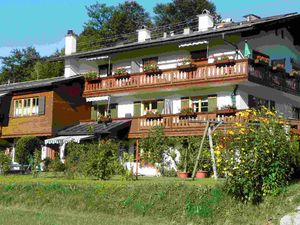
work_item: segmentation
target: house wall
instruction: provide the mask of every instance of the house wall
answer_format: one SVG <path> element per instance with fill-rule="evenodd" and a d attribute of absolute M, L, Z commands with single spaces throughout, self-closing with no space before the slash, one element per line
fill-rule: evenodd
<path fill-rule="evenodd" d="M 17 94 L 12 97 L 12 101 L 19 99 L 36 97 L 40 97 L 45 96 L 45 114 L 43 115 L 26 116 L 20 117 L 14 117 L 13 115 L 9 115 L 8 123 L 2 127 L 2 133 L 1 138 L 20 137 L 25 135 L 42 136 L 52 136 L 53 106 L 53 91 L 40 91 L 40 92 Z"/>
<path fill-rule="evenodd" d="M 60 85 L 54 89 L 53 98 L 53 132 L 55 133 L 60 130 L 66 127 L 77 123 L 81 120 L 86 120 L 90 119 L 91 113 L 91 105 L 86 102 L 85 98 L 81 98 L 82 90 L 82 85 L 77 82 L 73 82 L 70 84 Z"/>

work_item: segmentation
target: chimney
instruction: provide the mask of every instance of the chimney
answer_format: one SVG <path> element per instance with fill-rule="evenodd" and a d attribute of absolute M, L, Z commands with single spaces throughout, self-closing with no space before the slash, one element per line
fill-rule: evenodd
<path fill-rule="evenodd" d="M 210 28 L 214 27 L 214 18 L 210 13 L 208 10 L 203 10 L 202 14 L 196 16 L 198 16 L 198 30 L 199 32 L 206 31 Z"/>
<path fill-rule="evenodd" d="M 67 35 L 65 37 L 65 55 L 71 55 L 72 53 L 76 53 L 77 37 L 77 35 L 72 31 L 74 30 L 68 30 Z"/>
<path fill-rule="evenodd" d="M 246 21 L 249 22 L 262 18 L 254 14 L 249 14 L 242 17 L 246 18 Z"/>
<path fill-rule="evenodd" d="M 144 42 L 149 39 L 151 39 L 151 33 L 149 29 L 148 31 L 148 29 L 144 24 L 141 29 L 137 30 L 138 34 L 138 42 Z"/>
<path fill-rule="evenodd" d="M 189 27 L 185 27 L 187 28 L 184 28 L 183 34 L 186 35 L 190 34 L 191 32 L 190 28 Z"/>

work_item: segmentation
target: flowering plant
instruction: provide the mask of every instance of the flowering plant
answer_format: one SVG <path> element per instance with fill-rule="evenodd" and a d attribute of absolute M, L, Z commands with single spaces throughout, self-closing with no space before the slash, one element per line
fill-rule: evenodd
<path fill-rule="evenodd" d="M 290 76 L 294 77 L 299 76 L 299 71 L 293 69 L 290 73 Z"/>
<path fill-rule="evenodd" d="M 181 59 L 179 59 L 183 66 L 184 65 L 190 65 L 192 63 L 192 59 L 189 55 L 189 57 L 185 57 Z"/>
<path fill-rule="evenodd" d="M 144 67 L 144 70 L 145 72 L 158 70 L 158 67 L 156 63 L 148 63 L 150 64 L 146 64 Z"/>
<path fill-rule="evenodd" d="M 261 62 L 267 64 L 269 64 L 270 60 L 269 58 L 262 56 L 258 55 L 257 57 L 256 55 L 255 62 L 257 63 Z"/>
<path fill-rule="evenodd" d="M 120 67 L 118 68 L 114 71 L 115 76 L 116 75 L 120 75 L 127 74 L 127 70 L 123 67 Z"/>
<path fill-rule="evenodd" d="M 102 123 L 107 122 L 111 122 L 112 121 L 111 116 L 112 115 L 107 114 L 109 115 L 106 115 L 100 114 L 97 119 L 98 122 Z"/>
<path fill-rule="evenodd" d="M 89 71 L 91 72 L 86 73 L 84 76 L 86 80 L 92 80 L 98 77 L 98 73 L 94 71 Z"/>
<path fill-rule="evenodd" d="M 289 133 L 286 129 L 287 123 L 283 118 L 278 118 L 275 112 L 271 111 L 264 106 L 259 110 L 251 109 L 237 113 L 236 122 L 230 129 L 226 129 L 221 133 L 215 135 L 216 139 L 216 144 L 215 151 L 217 166 L 220 174 L 226 177 L 226 183 L 225 187 L 228 192 L 245 201 L 249 200 L 257 203 L 261 201 L 266 194 L 277 194 L 287 183 L 292 171 L 292 161 L 295 156 L 295 149 L 291 142 L 291 138 Z"/>
<path fill-rule="evenodd" d="M 189 107 L 183 107 L 180 112 L 180 113 L 184 114 L 189 113 L 193 113 L 193 111 L 194 113 L 193 108 Z"/>

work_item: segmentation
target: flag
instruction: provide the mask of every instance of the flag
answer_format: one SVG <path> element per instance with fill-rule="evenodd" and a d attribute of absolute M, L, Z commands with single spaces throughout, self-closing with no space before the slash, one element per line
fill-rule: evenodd
<path fill-rule="evenodd" d="M 244 57 L 250 58 L 251 55 L 251 51 L 247 42 L 248 41 L 245 41 L 244 50 Z"/>

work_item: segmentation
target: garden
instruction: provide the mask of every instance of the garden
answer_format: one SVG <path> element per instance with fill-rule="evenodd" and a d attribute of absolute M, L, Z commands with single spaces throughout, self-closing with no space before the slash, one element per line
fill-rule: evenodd
<path fill-rule="evenodd" d="M 99 224 L 99 220 L 95 219 L 105 215 L 109 220 L 102 219 L 103 224 L 114 224 L 114 221 L 120 221 L 124 224 L 261 224 L 276 224 L 282 216 L 290 212 L 300 204 L 300 184 L 296 178 L 300 162 L 299 141 L 298 136 L 293 136 L 286 121 L 275 113 L 263 107 L 261 110 L 248 110 L 237 113 L 241 120 L 230 128 L 213 134 L 213 155 L 207 138 L 197 137 L 165 137 L 162 127 L 156 127 L 150 131 L 148 136 L 139 141 L 139 160 L 141 164 L 148 163 L 155 165 L 160 172 L 161 177 L 135 177 L 133 171 L 127 169 L 123 166 L 125 162 L 134 163 L 134 156 L 127 151 L 120 155 L 120 146 L 133 144 L 129 142 L 119 142 L 112 140 L 103 140 L 97 143 L 83 144 L 68 144 L 66 161 L 63 165 L 58 158 L 53 160 L 47 159 L 43 162 L 45 171 L 39 172 L 40 154 L 37 150 L 40 143 L 36 137 L 21 137 L 16 144 L 16 157 L 18 161 L 31 166 L 31 174 L 23 175 L 12 175 L 8 174 L 10 160 L 4 153 L 0 153 L 0 170 L 3 174 L 0 178 L 0 223 L 16 223 L 18 216 L 25 219 L 23 224 L 31 224 L 29 217 L 34 218 L 37 224 L 54 224 L 71 224 L 84 223 Z M 185 178 L 195 170 L 206 172 L 211 178 L 199 179 Z M 214 177 L 212 169 L 215 161 L 218 177 Z M 177 171 L 171 166 L 170 162 L 174 163 Z M 178 175 L 186 179 L 182 179 L 175 177 Z M 63 220 L 64 216 L 71 219 Z"/>

